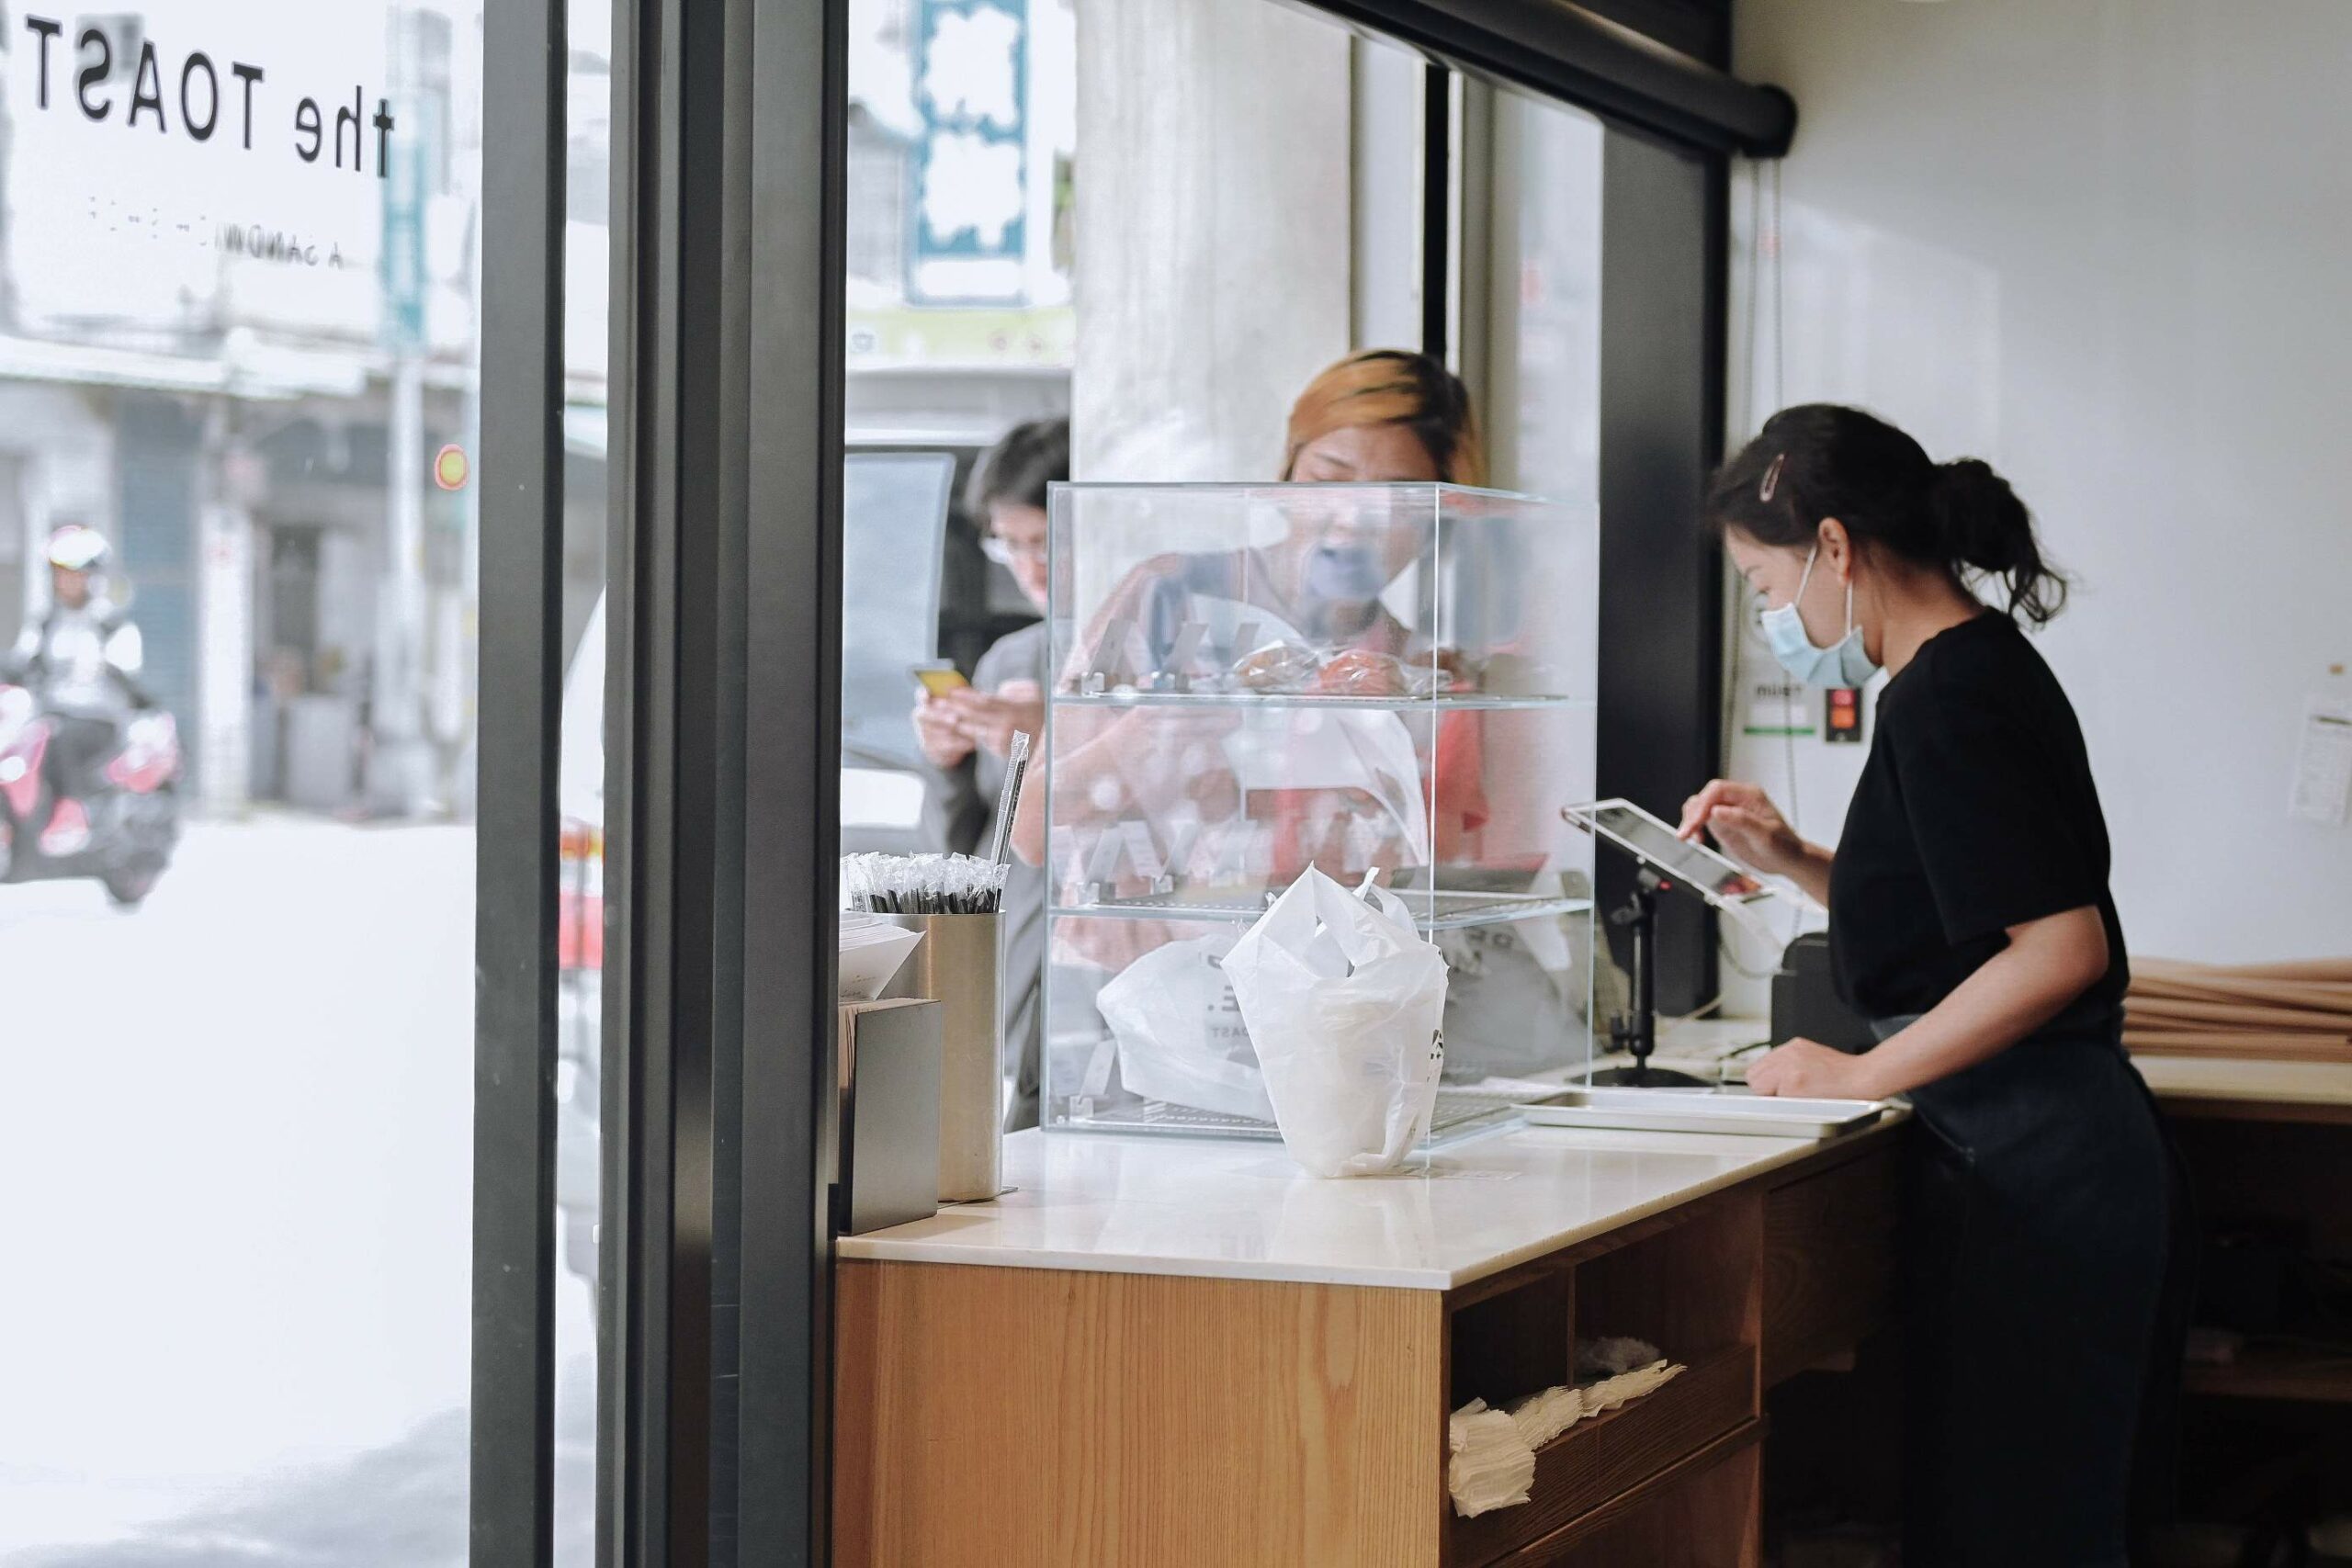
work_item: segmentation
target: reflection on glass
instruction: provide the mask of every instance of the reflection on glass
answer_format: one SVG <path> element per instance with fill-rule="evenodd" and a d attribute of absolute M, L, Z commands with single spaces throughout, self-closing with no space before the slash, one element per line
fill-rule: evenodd
<path fill-rule="evenodd" d="M 459 1564 L 466 1560 L 473 996 L 474 555 L 481 21 L 480 0 L 155 0 L 143 7 L 10 13 L 0 160 L 0 645 L 27 650 L 0 695 L 0 1230 L 8 1248 L 0 1303 L 0 1561 L 67 1568 L 249 1560 L 366 1565 Z M 56 761 L 12 771 L 7 736 L 32 724 L 67 740 Z M 128 803 L 167 794 L 178 833 Z"/>
<path fill-rule="evenodd" d="M 609 500 L 606 461 L 613 19 L 610 0 L 568 0 L 570 67 L 567 111 L 564 364 L 566 443 L 562 644 L 567 653 L 559 718 L 558 1027 L 556 1234 L 554 1555 L 561 1568 L 584 1568 L 594 1562 L 597 1291 L 600 1280 L 601 1122 L 604 1058 L 603 1019 L 607 534 Z"/>
<path fill-rule="evenodd" d="M 1589 502 L 1598 497 L 1601 126 L 1589 114 L 1555 103 L 1502 90 L 1495 96 L 1495 186 L 1510 197 L 1497 214 L 1488 374 L 1498 415 L 1493 423 L 1497 478 L 1513 488 L 1566 501 Z"/>

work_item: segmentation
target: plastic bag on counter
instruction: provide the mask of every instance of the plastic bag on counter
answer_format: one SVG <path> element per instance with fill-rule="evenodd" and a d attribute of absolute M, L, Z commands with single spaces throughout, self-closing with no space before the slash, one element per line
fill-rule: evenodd
<path fill-rule="evenodd" d="M 1369 879 L 1357 894 L 1310 867 L 1234 945 L 1223 964 L 1257 1054 L 1277 1126 L 1293 1158 L 1313 1174 L 1328 1177 L 1372 1175 L 1396 1168 L 1428 1134 L 1443 1060 L 1442 1027 L 1448 973 L 1442 955 L 1416 931 L 1404 902 Z"/>
<path fill-rule="evenodd" d="M 1222 932 L 1168 943 L 1140 956 L 1100 988 L 1095 1004 L 1117 1043 L 1121 1084 L 1144 1098 L 1227 1114 L 1272 1122 L 1274 1114 L 1259 1065 L 1219 962 L 1235 944 L 1233 933 Z"/>

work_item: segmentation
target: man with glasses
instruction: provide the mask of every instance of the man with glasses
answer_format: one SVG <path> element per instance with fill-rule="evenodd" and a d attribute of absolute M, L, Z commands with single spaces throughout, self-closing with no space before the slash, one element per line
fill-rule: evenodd
<path fill-rule="evenodd" d="M 1013 733 L 1026 731 L 1042 749 L 1048 641 L 1047 625 L 1042 619 L 998 639 L 978 661 L 970 686 L 921 697 L 913 715 L 916 735 L 932 770 L 925 821 L 934 843 L 969 853 L 987 842 Z M 1069 423 L 1056 419 L 1015 426 L 978 460 L 967 489 L 967 506 L 982 528 L 985 553 L 1008 570 L 1042 617 L 1048 603 L 1046 488 L 1068 478 Z M 1044 879 L 1042 870 L 1014 862 L 1004 894 L 1003 1021 L 1008 1052 L 1017 1064 L 1009 1130 L 1038 1123 L 1044 942 Z"/>

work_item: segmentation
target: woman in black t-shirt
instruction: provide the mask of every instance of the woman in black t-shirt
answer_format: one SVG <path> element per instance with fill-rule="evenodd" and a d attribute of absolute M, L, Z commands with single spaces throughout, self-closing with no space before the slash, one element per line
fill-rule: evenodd
<path fill-rule="evenodd" d="M 2109 884 L 2109 844 L 2078 723 L 2062 689 L 2017 623 L 2042 624 L 2063 604 L 2065 583 L 2042 559 L 2029 514 L 2005 480 L 1979 460 L 1935 464 L 1909 435 L 1858 410 L 1810 404 L 1783 411 L 1716 476 L 1708 512 L 1759 604 L 1773 651 L 1801 681 L 1856 687 L 1884 668 L 1875 738 L 1836 851 L 1802 841 L 1754 785 L 1716 780 L 1685 806 L 1683 835 L 1703 832 L 1758 869 L 1789 876 L 1826 905 L 1840 992 L 1872 1021 L 1880 1044 L 1859 1056 L 1792 1039 L 1750 1068 L 1750 1087 L 1768 1094 L 1912 1098 L 1919 1157 L 1907 1213 L 1905 1564 L 2121 1568 L 2132 1535 L 2162 1508 L 2185 1311 L 2186 1246 L 2177 1168 L 2151 1098 L 2119 1043 L 2126 953 Z M 1996 589 L 1996 609 L 1971 590 Z"/>

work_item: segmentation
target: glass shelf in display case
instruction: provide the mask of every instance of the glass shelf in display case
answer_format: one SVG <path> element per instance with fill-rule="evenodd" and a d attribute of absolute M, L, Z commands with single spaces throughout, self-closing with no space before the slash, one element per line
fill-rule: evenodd
<path fill-rule="evenodd" d="M 1058 485 L 1051 496 L 1050 669 L 1044 785 L 1024 847 L 1046 859 L 1049 904 L 1044 1120 L 1051 1127 L 1272 1135 L 1254 1055 L 1216 961 L 1298 874 L 1311 864 L 1354 886 L 1373 875 L 1400 897 L 1451 965 L 1437 1135 L 1493 1122 L 1540 1082 L 1579 1077 L 1592 1055 L 1592 847 L 1558 808 L 1594 796 L 1598 529 L 1592 511 L 1498 491 L 1414 482 L 1379 485 Z"/>

